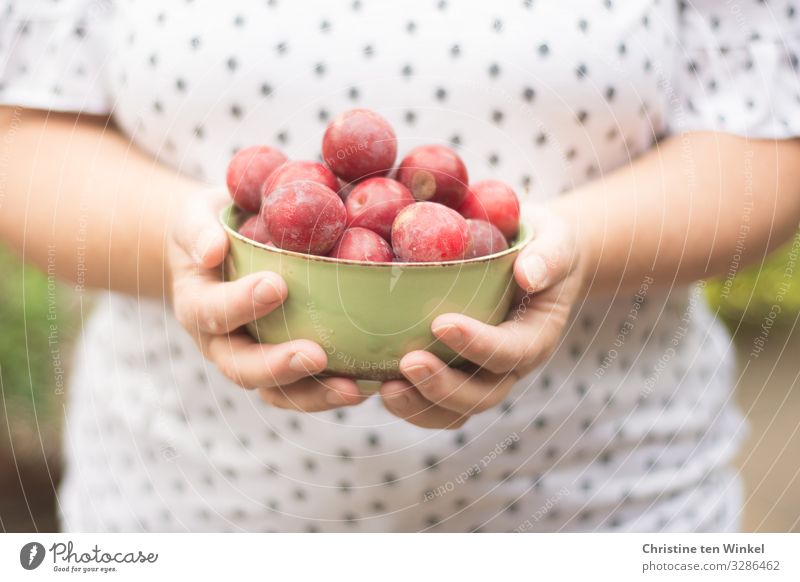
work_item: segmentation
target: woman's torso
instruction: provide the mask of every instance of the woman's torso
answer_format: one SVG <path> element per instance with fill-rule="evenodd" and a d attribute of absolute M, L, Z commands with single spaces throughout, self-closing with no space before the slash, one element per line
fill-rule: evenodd
<path fill-rule="evenodd" d="M 421 430 L 390 416 L 375 398 L 356 408 L 308 415 L 270 409 L 255 396 L 229 384 L 195 351 L 190 340 L 161 306 L 113 296 L 104 299 L 84 338 L 72 395 L 67 447 L 71 464 L 65 488 L 65 526 L 77 529 L 459 530 L 718 529 L 736 522 L 729 510 L 737 489 L 723 468 L 734 448 L 740 419 L 729 406 L 730 345 L 707 311 L 697 290 L 659 291 L 645 278 L 638 294 L 593 299 L 580 305 L 551 362 L 521 382 L 502 406 L 472 419 L 456 432 Z M 222 183 L 226 164 L 235 149 L 255 143 L 278 145 L 292 158 L 316 158 L 326 122 L 339 111 L 359 106 L 376 109 L 396 126 L 401 151 L 423 142 L 444 142 L 458 148 L 474 179 L 499 178 L 512 184 L 527 202 L 540 202 L 622 165 L 650 147 L 676 113 L 670 82 L 677 43 L 677 2 L 552 2 L 338 1 L 324 2 L 194 2 L 171 6 L 140 3 L 114 4 L 107 67 L 117 122 L 135 143 L 170 165 L 212 183 Z"/>

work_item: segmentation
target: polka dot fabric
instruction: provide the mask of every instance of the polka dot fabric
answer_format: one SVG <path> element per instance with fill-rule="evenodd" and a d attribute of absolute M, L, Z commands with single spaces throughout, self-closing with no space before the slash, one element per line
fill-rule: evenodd
<path fill-rule="evenodd" d="M 358 407 L 316 414 L 302 414 L 269 408 L 254 394 L 231 385 L 199 355 L 187 335 L 161 305 L 110 294 L 102 297 L 83 335 L 71 388 L 65 439 L 67 466 L 60 501 L 64 529 L 78 531 L 719 531 L 737 529 L 741 503 L 739 481 L 727 466 L 746 430 L 731 400 L 733 347 L 702 301 L 701 286 L 658 291 L 646 277 L 637 294 L 594 298 L 579 305 L 552 360 L 519 383 L 503 405 L 474 418 L 458 431 L 423 430 L 390 416 L 375 397 Z M 291 2 L 287 0 L 162 2 L 11 2 L 2 21 L 2 103 L 111 114 L 130 139 L 163 162 L 209 182 L 222 185 L 227 161 L 236 149 L 259 142 L 277 146 L 294 158 L 316 158 L 322 133 L 332 115 L 357 105 L 376 109 L 396 126 L 401 152 L 427 141 L 450 144 L 465 158 L 473 179 L 500 178 L 514 185 L 527 202 L 540 202 L 629 162 L 670 130 L 711 129 L 782 138 L 797 134 L 794 2 L 736 2 L 737 13 L 718 3 L 588 1 L 449 2 L 445 0 Z"/>
<path fill-rule="evenodd" d="M 785 138 L 796 136 L 800 131 L 800 117 L 796 113 L 800 98 L 800 79 L 797 74 L 800 51 L 800 18 L 797 2 L 750 2 L 730 4 L 701 0 L 681 5 L 683 66 L 679 71 L 681 113 L 673 115 L 672 124 L 676 130 L 697 129 L 720 130 L 752 137 Z"/>
<path fill-rule="evenodd" d="M 0 103 L 18 104 L 34 108 L 91 113 L 108 113 L 111 103 L 104 76 L 106 38 L 111 12 L 109 3 L 105 0 L 11 0 L 4 3 L 0 25 Z"/>

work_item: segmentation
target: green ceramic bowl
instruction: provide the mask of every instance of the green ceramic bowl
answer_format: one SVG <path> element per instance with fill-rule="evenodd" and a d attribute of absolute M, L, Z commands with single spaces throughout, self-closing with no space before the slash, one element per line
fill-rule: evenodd
<path fill-rule="evenodd" d="M 523 225 L 515 243 L 507 250 L 490 256 L 456 262 L 369 264 L 303 254 L 259 244 L 239 235 L 237 231 L 243 216 L 231 205 L 222 211 L 219 217 L 231 240 L 231 250 L 226 265 L 225 276 L 228 281 L 259 271 L 272 271 L 282 275 L 288 286 L 288 298 L 281 307 L 247 326 L 250 333 L 262 343 L 276 343 L 305 338 L 316 342 L 329 354 L 326 374 L 378 381 L 400 378 L 399 361 L 408 352 L 421 349 L 430 351 L 449 364 L 456 366 L 462 363 L 451 350 L 434 338 L 430 328 L 435 317 L 447 313 L 462 313 L 486 323 L 497 324 L 505 318 L 516 288 L 512 272 L 514 260 L 531 236 L 530 230 Z"/>

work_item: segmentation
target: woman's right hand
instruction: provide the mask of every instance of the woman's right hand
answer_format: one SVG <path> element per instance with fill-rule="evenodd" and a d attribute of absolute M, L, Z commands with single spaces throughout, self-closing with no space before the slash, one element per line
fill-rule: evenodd
<path fill-rule="evenodd" d="M 167 260 L 171 301 L 178 321 L 192 335 L 204 357 L 214 363 L 227 378 L 246 389 L 258 389 L 263 401 L 280 408 L 313 412 L 357 404 L 365 400 L 354 381 L 342 378 L 314 378 L 327 366 L 327 355 L 319 345 L 309 340 L 300 339 L 277 345 L 267 345 L 256 342 L 241 326 L 267 314 L 279 306 L 287 297 L 287 287 L 281 276 L 271 272 L 255 273 L 231 282 L 221 281 L 221 265 L 229 250 L 228 236 L 218 222 L 217 214 L 227 200 L 223 192 L 206 191 L 190 196 L 175 222 L 167 242 Z"/>

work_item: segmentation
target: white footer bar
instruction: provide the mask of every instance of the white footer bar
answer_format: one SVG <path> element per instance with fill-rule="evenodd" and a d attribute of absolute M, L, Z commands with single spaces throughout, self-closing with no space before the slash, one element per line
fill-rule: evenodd
<path fill-rule="evenodd" d="M 454 534 L 0 534 L 0 581 L 90 579 L 101 580 L 184 580 L 186 575 L 229 582 L 251 579 L 268 580 L 404 582 L 522 580 L 550 581 L 565 580 L 682 580 L 743 580 L 800 580 L 800 534 Z"/>

